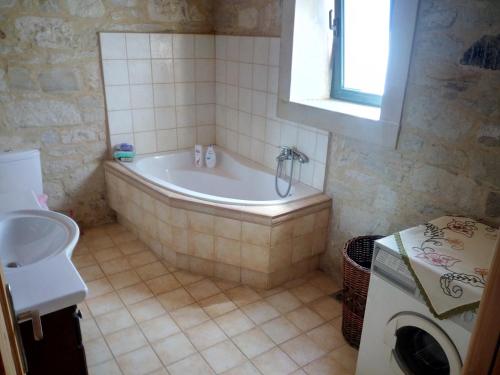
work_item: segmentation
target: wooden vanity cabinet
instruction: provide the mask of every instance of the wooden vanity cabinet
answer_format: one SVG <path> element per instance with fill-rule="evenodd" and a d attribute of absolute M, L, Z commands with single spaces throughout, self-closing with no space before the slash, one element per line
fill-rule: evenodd
<path fill-rule="evenodd" d="M 28 371 L 27 375 L 86 375 L 88 374 L 84 349 L 80 327 L 80 322 L 81 314 L 75 305 L 52 313 L 41 316 L 43 335 L 43 339 L 39 341 L 35 341 L 33 332 L 33 328 L 31 320 L 23 322 L 19 324 L 22 341 L 27 362 Z"/>

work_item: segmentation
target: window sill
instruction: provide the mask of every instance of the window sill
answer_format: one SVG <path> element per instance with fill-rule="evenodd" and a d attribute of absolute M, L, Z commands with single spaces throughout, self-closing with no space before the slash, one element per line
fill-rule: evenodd
<path fill-rule="evenodd" d="M 376 121 L 380 120 L 380 115 L 381 111 L 379 107 L 365 105 L 343 101 L 332 99 L 307 99 L 309 100 L 296 101 L 294 102 L 304 105 L 317 108 L 352 116 Z"/>
<path fill-rule="evenodd" d="M 383 147 L 394 148 L 396 145 L 399 126 L 398 122 L 393 122 L 381 119 L 381 111 L 379 108 L 334 100 L 325 99 L 321 100 L 288 101 L 278 97 L 278 116 L 286 120 L 304 124 L 322 129 L 331 132 L 341 134 L 359 140 L 376 144 Z"/>

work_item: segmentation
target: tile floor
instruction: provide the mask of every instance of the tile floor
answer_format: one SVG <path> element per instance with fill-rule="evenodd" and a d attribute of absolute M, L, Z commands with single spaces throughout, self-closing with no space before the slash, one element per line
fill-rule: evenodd
<path fill-rule="evenodd" d="M 327 295 L 340 289 L 330 278 L 318 271 L 274 289 L 263 291 L 216 279 L 208 278 L 177 269 L 162 261 L 131 233 L 117 223 L 87 230 L 75 250 L 73 261 L 87 284 L 89 291 L 87 299 L 79 305 L 83 315 L 81 326 L 90 374 L 95 375 L 129 374 L 133 375 L 150 374 L 190 375 L 203 374 L 326 374 L 330 375 L 354 373 L 357 354 L 344 340 L 340 331 L 341 317 L 341 305 Z"/>

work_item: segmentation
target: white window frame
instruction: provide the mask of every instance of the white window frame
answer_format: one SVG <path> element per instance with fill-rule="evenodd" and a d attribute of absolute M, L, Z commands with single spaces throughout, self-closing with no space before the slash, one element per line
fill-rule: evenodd
<path fill-rule="evenodd" d="M 331 47 L 326 43 L 313 43 L 305 44 L 303 35 L 299 38 L 296 33 L 304 32 L 304 24 L 310 22 L 307 29 L 313 39 L 323 32 L 320 27 L 327 27 L 328 13 L 321 17 L 308 17 L 304 7 L 309 11 L 313 2 L 315 7 L 319 2 L 307 0 L 288 0 L 283 2 L 282 21 L 282 30 L 280 48 L 280 69 L 278 103 L 278 116 L 286 120 L 305 124 L 360 140 L 391 148 L 396 147 L 399 132 L 408 75 L 411 58 L 415 26 L 418 8 L 418 0 L 393 0 L 390 48 L 385 88 L 380 108 L 332 99 L 318 83 L 318 92 L 315 98 L 309 91 L 306 98 L 300 98 L 300 93 L 306 90 L 297 90 L 297 81 L 306 74 L 310 75 L 310 84 L 324 80 L 330 88 L 331 67 L 328 76 L 325 72 L 325 66 L 332 67 L 329 61 L 302 61 L 298 63 L 293 61 L 294 48 L 302 52 L 297 59 L 311 59 L 311 56 L 324 56 Z M 325 51 L 307 52 L 308 48 L 317 48 L 324 45 Z M 299 66 L 311 66 L 305 73 L 297 72 Z M 301 24 L 301 30 L 295 30 L 295 24 Z M 294 81 L 294 76 L 300 78 Z"/>

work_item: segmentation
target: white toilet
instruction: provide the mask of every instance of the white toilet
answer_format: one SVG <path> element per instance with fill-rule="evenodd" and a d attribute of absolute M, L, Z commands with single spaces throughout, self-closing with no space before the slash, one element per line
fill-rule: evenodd
<path fill-rule="evenodd" d="M 23 151 L 12 151 L 0 153 L 0 212 L 3 212 L 22 209 L 35 209 L 46 208 L 39 198 L 43 196 L 43 186 L 41 169 L 40 154 L 39 150 L 27 150 Z"/>

